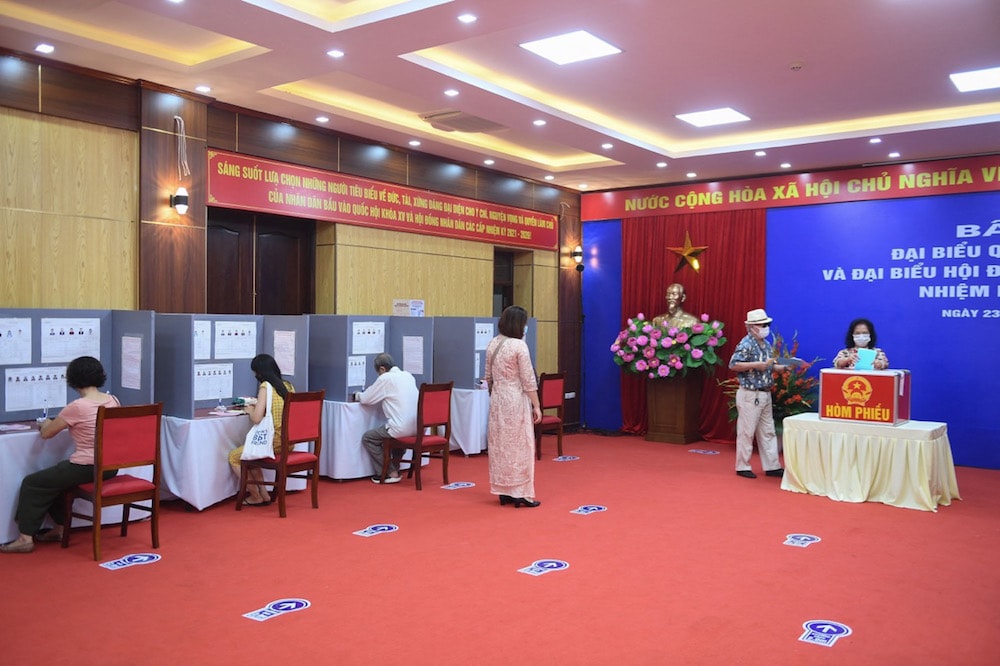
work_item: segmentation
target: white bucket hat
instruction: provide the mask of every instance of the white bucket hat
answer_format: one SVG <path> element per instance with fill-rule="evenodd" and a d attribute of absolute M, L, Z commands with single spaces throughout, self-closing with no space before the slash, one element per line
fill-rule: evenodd
<path fill-rule="evenodd" d="M 773 320 L 769 317 L 764 309 L 754 309 L 747 312 L 745 324 L 752 325 L 761 325 L 771 323 Z"/>

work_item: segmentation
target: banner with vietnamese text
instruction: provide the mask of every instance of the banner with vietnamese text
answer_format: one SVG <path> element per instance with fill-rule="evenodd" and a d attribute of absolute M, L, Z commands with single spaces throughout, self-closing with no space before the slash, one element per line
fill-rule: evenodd
<path fill-rule="evenodd" d="M 209 150 L 208 155 L 208 205 L 256 211 L 406 232 L 426 234 L 499 245 L 551 250 L 558 249 L 558 223 L 555 215 L 446 195 L 438 193 L 233 153 Z"/>
<path fill-rule="evenodd" d="M 847 170 L 797 174 L 750 179 L 635 189 L 583 194 L 581 198 L 581 220 L 586 221 L 757 208 L 772 208 L 828 203 L 903 198 L 1000 190 L 1000 155 L 952 160 L 888 165 Z"/>

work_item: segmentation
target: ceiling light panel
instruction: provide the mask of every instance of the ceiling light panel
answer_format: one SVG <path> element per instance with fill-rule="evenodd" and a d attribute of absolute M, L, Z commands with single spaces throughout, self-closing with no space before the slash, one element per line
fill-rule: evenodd
<path fill-rule="evenodd" d="M 586 31 L 582 30 L 524 43 L 520 44 L 521 47 L 559 65 L 564 65 L 610 55 L 621 53 L 621 50 Z"/>
<path fill-rule="evenodd" d="M 675 118 L 699 128 L 741 122 L 750 121 L 749 117 L 729 107 L 709 110 L 675 115 Z"/>

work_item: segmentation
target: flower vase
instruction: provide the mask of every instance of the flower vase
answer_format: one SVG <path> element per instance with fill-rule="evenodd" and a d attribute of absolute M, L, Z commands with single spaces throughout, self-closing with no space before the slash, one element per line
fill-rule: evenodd
<path fill-rule="evenodd" d="M 703 376 L 683 376 L 678 377 L 647 380 L 647 431 L 645 439 L 649 441 L 683 444 L 700 441 L 701 437 L 698 431 L 700 406 L 704 380 Z"/>

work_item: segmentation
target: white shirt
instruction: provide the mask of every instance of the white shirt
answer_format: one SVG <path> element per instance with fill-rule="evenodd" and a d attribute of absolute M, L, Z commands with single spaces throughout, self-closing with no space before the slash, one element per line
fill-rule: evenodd
<path fill-rule="evenodd" d="M 358 394 L 358 401 L 365 405 L 375 405 L 381 403 L 384 416 L 387 420 L 387 431 L 393 437 L 414 436 L 417 430 L 417 408 L 419 392 L 412 374 L 393 366 L 390 370 L 381 374 L 369 388 Z"/>

